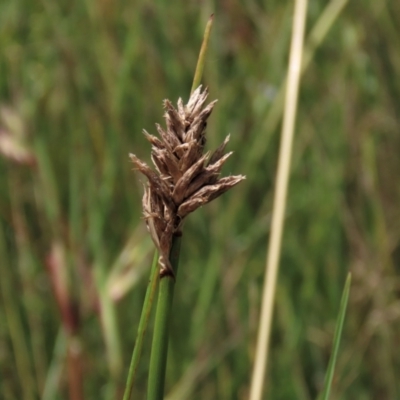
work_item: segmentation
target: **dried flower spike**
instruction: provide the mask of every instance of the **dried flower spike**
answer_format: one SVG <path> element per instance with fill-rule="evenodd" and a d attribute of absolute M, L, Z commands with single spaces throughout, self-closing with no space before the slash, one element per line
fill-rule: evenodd
<path fill-rule="evenodd" d="M 143 211 L 150 234 L 160 254 L 161 274 L 175 275 L 169 262 L 169 256 L 173 235 L 179 235 L 183 219 L 197 208 L 213 200 L 245 178 L 246 177 L 242 175 L 219 178 L 220 172 L 224 163 L 232 153 L 224 154 L 224 150 L 229 139 L 229 135 L 210 158 L 209 153 L 203 154 L 204 147 L 206 140 L 205 135 L 207 120 L 211 113 L 216 102 L 214 101 L 204 107 L 208 94 L 208 90 L 201 91 L 201 85 L 191 96 L 187 104 L 183 105 L 182 100 L 178 99 L 177 110 L 168 99 L 164 101 L 166 130 L 156 123 L 159 138 L 144 131 L 147 140 L 152 144 L 151 157 L 156 170 L 152 170 L 149 166 L 131 153 L 130 158 L 138 170 L 148 178 L 148 182 L 145 186 L 143 200 Z"/>

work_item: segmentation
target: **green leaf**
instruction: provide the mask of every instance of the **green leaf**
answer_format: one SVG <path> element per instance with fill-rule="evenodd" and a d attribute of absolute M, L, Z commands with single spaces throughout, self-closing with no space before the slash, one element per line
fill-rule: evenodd
<path fill-rule="evenodd" d="M 349 273 L 347 277 L 341 300 L 341 301 L 338 319 L 335 330 L 332 354 L 329 363 L 327 373 L 325 379 L 323 391 L 319 397 L 320 400 L 328 400 L 329 398 L 337 357 L 343 328 L 345 315 L 349 296 L 351 280 L 351 273 Z"/>

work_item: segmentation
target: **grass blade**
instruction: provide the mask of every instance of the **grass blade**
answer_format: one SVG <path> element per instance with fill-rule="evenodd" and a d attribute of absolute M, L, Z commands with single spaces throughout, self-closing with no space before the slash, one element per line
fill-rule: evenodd
<path fill-rule="evenodd" d="M 192 85 L 191 94 L 200 84 L 203 73 L 205 61 L 205 56 L 207 51 L 209 39 L 213 22 L 214 15 L 213 13 L 210 17 L 206 26 L 202 44 L 199 55 L 197 64 L 193 81 Z"/>
<path fill-rule="evenodd" d="M 321 400 L 328 400 L 329 398 L 334 372 L 341 338 L 348 301 L 350 289 L 351 279 L 351 274 L 349 273 L 347 277 L 341 300 L 339 313 L 334 335 L 333 348 L 332 354 L 328 365 L 327 374 L 325 380 L 323 389 L 322 394 L 319 398 Z"/>

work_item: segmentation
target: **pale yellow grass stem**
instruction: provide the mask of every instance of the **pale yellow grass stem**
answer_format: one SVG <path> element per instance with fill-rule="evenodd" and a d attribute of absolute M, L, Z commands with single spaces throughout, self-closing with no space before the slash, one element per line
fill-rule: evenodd
<path fill-rule="evenodd" d="M 266 265 L 266 275 L 264 284 L 255 362 L 253 372 L 250 393 L 250 400 L 260 400 L 262 396 L 263 386 L 268 356 L 268 347 L 272 321 L 275 290 L 278 270 L 286 200 L 291 158 L 292 146 L 297 104 L 300 77 L 302 61 L 304 32 L 307 6 L 307 0 L 296 0 L 295 3 L 289 65 L 283 121 L 277 176 L 272 215 L 271 233 L 269 238 L 268 253 Z"/>

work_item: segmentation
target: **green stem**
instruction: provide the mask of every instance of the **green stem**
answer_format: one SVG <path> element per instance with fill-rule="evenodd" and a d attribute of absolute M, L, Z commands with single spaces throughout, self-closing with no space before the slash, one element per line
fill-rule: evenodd
<path fill-rule="evenodd" d="M 153 261 L 151 269 L 150 278 L 147 288 L 145 298 L 139 323 L 137 335 L 127 379 L 123 400 L 129 400 L 131 396 L 134 380 L 138 365 L 143 345 L 143 341 L 149 318 L 157 285 L 159 268 L 158 265 L 158 252 L 156 251 L 154 255 Z"/>
<path fill-rule="evenodd" d="M 59 389 L 59 383 L 61 379 L 63 372 L 63 367 L 65 363 L 66 356 L 67 350 L 67 336 L 65 330 L 62 326 L 59 329 L 55 343 L 51 362 L 48 368 L 47 375 L 45 382 L 41 399 L 44 400 L 51 400 L 57 398 L 57 393 Z"/>
<path fill-rule="evenodd" d="M 169 325 L 171 314 L 173 295 L 175 283 L 175 278 L 169 274 L 160 277 L 160 286 L 158 298 L 153 339 L 151 352 L 147 400 L 162 400 L 163 398 L 165 375 L 167 358 Z M 170 256 L 170 262 L 176 277 L 178 267 L 181 241 L 181 236 L 174 236 Z"/>
<path fill-rule="evenodd" d="M 34 400 L 36 397 L 36 388 L 34 375 L 32 371 L 28 341 L 21 316 L 20 309 L 19 298 L 16 294 L 15 286 L 12 275 L 14 263 L 9 255 L 7 247 L 5 245 L 5 236 L 3 233 L 3 228 L 0 224 L 0 294 L 4 309 L 0 321 L 2 328 L 7 327 L 9 331 L 9 335 L 15 360 L 16 375 L 20 381 L 20 386 L 22 392 L 20 398 L 24 400 Z"/>
<path fill-rule="evenodd" d="M 208 45 L 211 30 L 214 16 L 214 14 L 213 13 L 210 17 L 206 26 L 202 44 L 199 55 L 197 63 L 194 77 L 192 85 L 191 94 L 200 84 L 203 73 L 205 61 L 205 57 Z"/>
<path fill-rule="evenodd" d="M 332 382 L 334 374 L 341 338 L 347 306 L 350 291 L 351 279 L 351 273 L 348 273 L 344 289 L 342 295 L 339 312 L 338 319 L 336 324 L 334 336 L 332 353 L 329 362 L 327 372 L 325 379 L 324 386 L 322 393 L 319 397 L 319 399 L 324 400 L 329 400 Z"/>
<path fill-rule="evenodd" d="M 99 263 L 96 267 L 95 272 L 95 276 L 99 299 L 101 314 L 101 323 L 106 349 L 106 354 L 108 366 L 113 382 L 117 388 L 120 375 L 121 377 L 122 361 L 121 347 L 117 321 L 116 308 L 107 291 L 104 266 Z"/>

